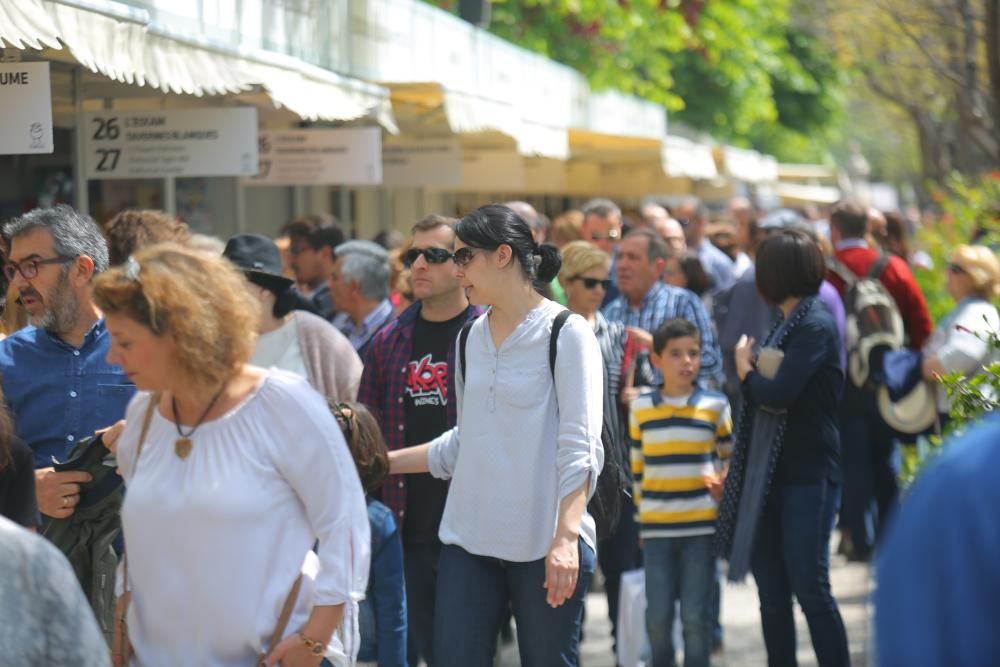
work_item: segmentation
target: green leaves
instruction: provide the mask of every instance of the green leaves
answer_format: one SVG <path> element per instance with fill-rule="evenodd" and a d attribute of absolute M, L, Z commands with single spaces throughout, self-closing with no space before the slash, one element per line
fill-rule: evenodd
<path fill-rule="evenodd" d="M 662 104 L 679 120 L 724 140 L 744 144 L 823 131 L 835 119 L 839 97 L 831 90 L 841 83 L 828 52 L 810 31 L 791 26 L 790 0 L 533 0 L 495 0 L 491 31 L 506 39 L 581 71 L 595 90 L 614 88 Z"/>

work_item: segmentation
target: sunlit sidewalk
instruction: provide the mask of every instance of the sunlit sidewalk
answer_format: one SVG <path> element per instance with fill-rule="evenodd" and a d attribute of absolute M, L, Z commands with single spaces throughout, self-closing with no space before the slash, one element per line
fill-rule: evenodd
<path fill-rule="evenodd" d="M 725 636 L 725 653 L 713 659 L 713 667 L 766 667 L 767 662 L 761 632 L 756 589 L 751 578 L 743 585 L 727 585 L 723 591 L 722 611 Z M 868 659 L 871 637 L 871 608 L 869 598 L 871 587 L 870 569 L 866 564 L 848 563 L 843 557 L 833 556 L 831 567 L 832 588 L 839 604 L 848 635 L 853 667 L 871 667 Z M 612 651 L 606 600 L 603 592 L 593 592 L 588 597 L 585 637 L 581 651 L 580 667 L 615 667 Z M 798 658 L 800 667 L 816 666 L 804 615 L 796 608 L 797 629 L 799 640 Z M 516 645 L 503 646 L 500 662 L 501 667 L 517 667 L 519 663 Z"/>

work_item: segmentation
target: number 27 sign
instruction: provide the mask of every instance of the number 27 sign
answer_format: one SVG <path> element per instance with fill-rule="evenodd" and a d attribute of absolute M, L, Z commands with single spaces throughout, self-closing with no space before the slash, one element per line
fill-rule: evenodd
<path fill-rule="evenodd" d="M 243 176 L 255 174 L 257 170 L 257 109 L 246 107 L 238 108 L 125 112 L 100 112 L 83 114 L 80 131 L 84 133 L 86 173 L 87 179 L 153 178 L 199 176 Z"/>

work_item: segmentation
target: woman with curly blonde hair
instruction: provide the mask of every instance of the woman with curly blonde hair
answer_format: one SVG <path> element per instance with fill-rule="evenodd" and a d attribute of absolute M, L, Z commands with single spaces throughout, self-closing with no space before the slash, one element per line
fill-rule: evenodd
<path fill-rule="evenodd" d="M 128 491 L 121 516 L 126 543 L 125 594 L 120 598 L 115 656 L 119 665 L 134 651 L 137 664 L 248 665 L 265 655 L 264 665 L 316 666 L 327 656 L 352 656 L 358 640 L 353 611 L 365 590 L 368 573 L 369 532 L 364 496 L 343 438 L 323 399 L 299 376 L 247 365 L 254 346 L 257 308 L 247 290 L 244 277 L 225 260 L 170 243 L 144 249 L 94 282 L 94 300 L 105 314 L 112 341 L 108 360 L 120 366 L 141 391 L 131 402 L 116 450 Z"/>

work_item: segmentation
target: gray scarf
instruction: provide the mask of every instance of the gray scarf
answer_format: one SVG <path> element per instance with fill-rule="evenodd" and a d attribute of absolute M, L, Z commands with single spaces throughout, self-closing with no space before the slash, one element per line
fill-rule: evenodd
<path fill-rule="evenodd" d="M 735 582 L 742 581 L 749 571 L 755 534 L 783 443 L 787 412 L 751 402 L 744 392 L 744 405 L 736 433 L 736 446 L 727 477 L 717 523 L 716 542 L 719 556 L 729 561 L 728 579 Z M 786 319 L 779 319 L 764 341 L 764 347 L 783 349 L 788 336 L 812 307 L 817 297 L 811 296 L 801 300 Z"/>

